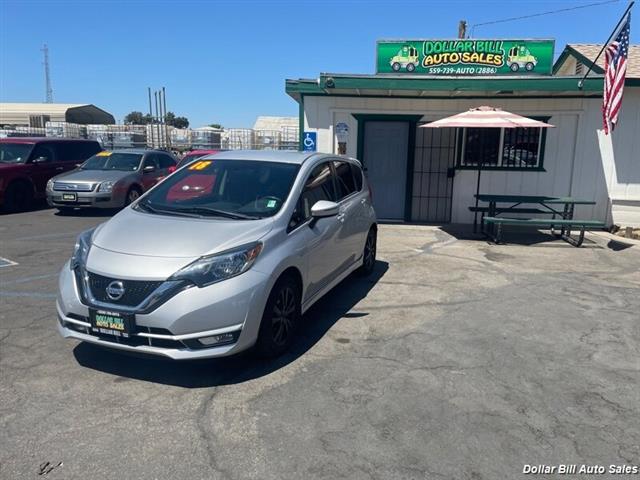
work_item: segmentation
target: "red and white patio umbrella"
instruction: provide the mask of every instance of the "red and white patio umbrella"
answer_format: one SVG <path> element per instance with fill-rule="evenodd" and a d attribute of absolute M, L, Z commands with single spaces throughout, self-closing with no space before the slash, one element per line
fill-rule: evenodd
<path fill-rule="evenodd" d="M 493 107 L 487 106 L 481 106 L 455 115 L 422 125 L 421 128 L 531 128 L 545 128 L 554 127 L 554 125 L 522 116 Z M 480 185 L 480 178 L 483 160 L 481 157 L 476 162 L 478 166 L 477 186 L 475 206 L 478 207 L 478 196 Z M 474 213 L 474 229 L 477 222 L 477 212 Z"/>

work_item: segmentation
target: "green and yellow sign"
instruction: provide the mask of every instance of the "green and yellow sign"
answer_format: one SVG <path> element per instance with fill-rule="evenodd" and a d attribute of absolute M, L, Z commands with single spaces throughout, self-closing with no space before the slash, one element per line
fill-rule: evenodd
<path fill-rule="evenodd" d="M 459 39 L 457 40 L 421 40 L 391 41 L 383 40 L 377 42 L 377 73 L 385 73 L 433 75 L 550 75 L 552 70 L 554 47 L 554 40 L 479 40 Z"/>

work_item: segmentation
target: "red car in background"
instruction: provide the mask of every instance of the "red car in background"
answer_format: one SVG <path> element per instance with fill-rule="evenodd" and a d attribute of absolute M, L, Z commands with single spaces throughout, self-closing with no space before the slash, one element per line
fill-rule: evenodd
<path fill-rule="evenodd" d="M 180 167 L 192 162 L 193 161 L 204 156 L 214 154 L 221 152 L 226 150 L 193 150 L 186 153 L 184 157 L 179 160 L 178 167 Z"/>
<path fill-rule="evenodd" d="M 63 139 L 40 137 L 10 137 L 0 139 L 0 209 L 11 212 L 19 211 L 27 209 L 34 199 L 44 198 L 46 194 L 46 187 L 48 180 L 57 175 L 74 169 L 90 157 L 103 149 L 97 141 L 78 139 Z"/>

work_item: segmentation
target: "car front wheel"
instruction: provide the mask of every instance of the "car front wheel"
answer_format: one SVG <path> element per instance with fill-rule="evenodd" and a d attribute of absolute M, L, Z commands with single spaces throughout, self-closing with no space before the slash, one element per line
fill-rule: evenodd
<path fill-rule="evenodd" d="M 133 188 L 130 188 L 126 196 L 125 203 L 124 207 L 129 205 L 139 198 L 141 194 L 139 189 L 135 187 L 131 187 Z"/>
<path fill-rule="evenodd" d="M 372 227 L 369 231 L 366 240 L 363 252 L 363 262 L 362 266 L 358 270 L 358 274 L 364 276 L 368 276 L 373 272 L 375 265 L 376 260 L 377 242 L 377 233 L 376 229 Z"/>
<path fill-rule="evenodd" d="M 301 292 L 298 283 L 291 277 L 287 276 L 279 280 L 273 288 L 270 295 L 262 318 L 257 345 L 258 353 L 262 356 L 270 358 L 279 356 L 289 348 L 295 335 L 301 316 Z"/>

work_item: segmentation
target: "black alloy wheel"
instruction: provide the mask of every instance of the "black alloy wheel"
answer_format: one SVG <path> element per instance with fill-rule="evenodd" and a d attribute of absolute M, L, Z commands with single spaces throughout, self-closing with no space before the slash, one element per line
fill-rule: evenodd
<path fill-rule="evenodd" d="M 295 336 L 301 315 L 301 295 L 298 283 L 292 277 L 284 277 L 277 282 L 270 295 L 262 319 L 257 346 L 259 353 L 265 357 L 277 357 L 286 351 L 290 346 Z"/>

